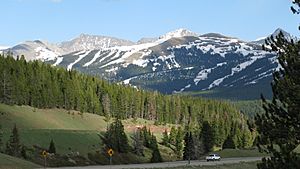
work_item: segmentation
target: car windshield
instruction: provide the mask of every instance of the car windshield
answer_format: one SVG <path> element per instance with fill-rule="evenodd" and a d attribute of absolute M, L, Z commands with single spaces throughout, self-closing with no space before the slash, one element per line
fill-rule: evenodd
<path fill-rule="evenodd" d="M 209 156 L 214 156 L 214 154 L 210 154 Z"/>

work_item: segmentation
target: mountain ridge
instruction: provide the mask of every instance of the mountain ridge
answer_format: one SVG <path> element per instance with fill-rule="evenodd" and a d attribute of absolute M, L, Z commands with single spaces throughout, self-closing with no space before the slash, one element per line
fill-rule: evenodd
<path fill-rule="evenodd" d="M 18 44 L 11 47 L 4 46 L 0 48 L 3 52 L 11 51 L 15 56 L 20 55 L 25 55 L 25 59 L 30 60 L 40 59 L 41 60 L 48 60 L 48 58 L 43 56 L 43 54 L 39 56 L 39 52 L 33 52 L 37 47 L 32 43 L 39 41 L 44 45 L 37 46 L 45 51 L 52 53 L 52 55 L 62 55 L 78 51 L 87 50 L 96 50 L 106 48 L 122 46 L 130 46 L 143 44 L 148 43 L 152 43 L 162 39 L 180 38 L 186 36 L 200 37 L 207 36 L 211 36 L 229 38 L 233 37 L 223 35 L 219 33 L 211 33 L 199 34 L 183 28 L 180 28 L 173 31 L 168 32 L 163 35 L 156 37 L 142 38 L 136 42 L 124 39 L 120 39 L 115 37 L 100 35 L 93 35 L 82 33 L 78 36 L 70 40 L 57 43 L 51 43 L 44 40 L 40 40 L 26 41 Z M 265 39 L 272 35 L 274 36 L 278 35 L 279 31 L 282 31 L 287 38 L 292 39 L 297 39 L 296 37 L 291 35 L 282 29 L 278 27 L 273 33 L 265 37 L 258 39 L 254 41 L 244 41 L 246 42 L 258 44 L 260 45 L 264 43 Z"/>
<path fill-rule="evenodd" d="M 106 44 L 97 48 L 84 48 L 78 51 L 50 54 L 44 54 L 41 60 L 53 65 L 63 67 L 69 70 L 75 69 L 84 73 L 95 75 L 113 82 L 121 83 L 152 90 L 157 90 L 163 93 L 169 94 L 174 93 L 197 93 L 204 96 L 208 96 L 206 91 L 212 91 L 209 96 L 234 99 L 240 99 L 240 93 L 245 93 L 244 99 L 258 99 L 261 93 L 266 92 L 267 97 L 271 95 L 270 84 L 272 80 L 272 73 L 280 68 L 275 53 L 263 51 L 259 43 L 255 42 L 247 42 L 236 38 L 223 35 L 216 33 L 211 33 L 199 35 L 184 29 L 179 29 L 161 36 L 157 39 L 151 39 L 142 43 L 132 43 L 124 45 L 114 45 L 110 46 Z M 83 34 L 79 37 L 83 39 L 98 39 Z M 46 46 L 40 48 L 47 52 L 47 49 L 52 49 L 46 43 L 40 42 Z"/>

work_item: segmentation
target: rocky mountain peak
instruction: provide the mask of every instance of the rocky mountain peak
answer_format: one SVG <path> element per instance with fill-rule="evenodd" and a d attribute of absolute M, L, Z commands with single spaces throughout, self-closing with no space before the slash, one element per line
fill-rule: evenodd
<path fill-rule="evenodd" d="M 67 51 L 72 52 L 83 50 L 91 50 L 100 49 L 118 46 L 127 46 L 134 45 L 135 43 L 128 40 L 120 39 L 113 37 L 96 35 L 83 34 L 85 33 L 81 34 L 77 37 L 69 41 L 62 42 L 60 45 L 60 47 Z"/>
<path fill-rule="evenodd" d="M 160 36 L 159 39 L 165 39 L 178 38 L 186 36 L 198 36 L 198 34 L 189 30 L 183 28 L 179 28 L 181 29 L 178 29 L 174 31 L 169 32 L 164 35 Z"/>

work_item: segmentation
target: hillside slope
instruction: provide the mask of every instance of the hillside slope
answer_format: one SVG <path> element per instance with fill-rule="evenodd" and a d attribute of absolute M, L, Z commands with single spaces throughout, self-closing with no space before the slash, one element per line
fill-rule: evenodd
<path fill-rule="evenodd" d="M 81 113 L 77 111 L 69 111 L 61 109 L 38 109 L 27 106 L 13 106 L 0 104 L 0 123 L 4 132 L 4 141 L 8 141 L 12 129 L 15 123 L 19 129 L 21 140 L 26 146 L 31 147 L 34 145 L 38 145 L 40 147 L 48 148 L 51 139 L 54 139 L 58 153 L 63 154 L 69 153 L 73 151 L 77 151 L 81 154 L 85 155 L 89 152 L 92 152 L 100 149 L 102 145 L 101 141 L 98 135 L 106 131 L 107 123 L 102 116 L 88 113 Z M 162 131 L 171 127 L 173 125 L 159 126 L 155 126 L 153 121 L 149 121 L 140 119 L 135 120 L 129 119 L 123 121 L 124 127 L 127 133 L 130 135 L 136 130 L 136 126 L 142 126 L 144 125 L 151 129 L 158 138 L 161 138 Z"/>
<path fill-rule="evenodd" d="M 27 169 L 40 168 L 42 167 L 38 165 L 27 161 L 10 156 L 0 153 L 0 169 Z"/>

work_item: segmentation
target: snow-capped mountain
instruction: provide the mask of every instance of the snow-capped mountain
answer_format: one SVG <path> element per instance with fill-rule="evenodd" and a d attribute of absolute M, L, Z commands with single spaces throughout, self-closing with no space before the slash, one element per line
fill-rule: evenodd
<path fill-rule="evenodd" d="M 271 34 L 265 37 L 263 37 L 259 38 L 252 42 L 253 43 L 260 44 L 260 45 L 264 44 L 266 39 L 271 37 L 272 36 L 274 38 L 278 36 L 280 32 L 282 32 L 285 38 L 289 41 L 293 40 L 296 41 L 298 40 L 298 38 L 292 35 L 284 30 L 280 28 L 277 29 Z"/>
<path fill-rule="evenodd" d="M 19 44 L 15 46 L 4 50 L 4 52 L 5 52 L 9 51 L 13 53 L 14 56 L 19 56 L 24 55 L 25 59 L 28 60 L 39 60 L 46 61 L 56 59 L 56 57 L 57 57 L 66 53 L 66 51 L 65 51 L 57 46 L 57 45 L 49 43 L 45 41 L 37 40 L 33 41 L 27 41 Z"/>
<path fill-rule="evenodd" d="M 183 28 L 179 28 L 181 29 L 178 29 L 174 31 L 169 32 L 164 35 L 160 36 L 159 39 L 166 39 L 177 38 L 187 36 L 198 36 L 198 34 Z"/>
<path fill-rule="evenodd" d="M 270 83 L 272 79 L 272 73 L 280 68 L 274 53 L 263 51 L 258 41 L 250 42 L 246 42 L 237 38 L 230 37 L 215 33 L 211 33 L 200 35 L 184 29 L 178 29 L 161 36 L 157 38 L 143 39 L 137 43 L 101 36 L 82 35 L 68 42 L 64 42 L 59 45 L 50 45 L 40 41 L 28 42 L 24 45 L 11 48 L 13 50 L 25 48 L 36 54 L 36 59 L 40 59 L 55 66 L 63 67 L 69 70 L 75 69 L 84 73 L 95 75 L 107 79 L 107 80 L 153 90 L 157 90 L 163 93 L 185 93 L 197 95 L 235 99 L 250 99 L 259 98 L 262 92 L 266 96 L 271 96 L 271 92 Z"/>
<path fill-rule="evenodd" d="M 97 50 L 83 50 L 63 55 L 52 61 L 48 61 L 48 63 L 61 66 L 67 68 L 68 70 L 75 69 L 82 72 L 99 76 L 117 82 L 159 91 L 165 93 L 182 93 L 197 94 L 236 99 L 242 98 L 247 99 L 259 98 L 261 93 L 270 96 L 271 92 L 270 87 L 270 83 L 272 79 L 272 73 L 279 68 L 275 54 L 264 51 L 257 43 L 246 42 L 239 39 L 214 33 L 210 33 L 199 36 L 186 30 L 182 29 L 165 34 L 156 40 L 129 46 L 119 46 L 104 48 Z"/>
<path fill-rule="evenodd" d="M 136 44 L 130 41 L 111 37 L 105 36 L 90 35 L 86 34 L 81 34 L 80 36 L 69 41 L 65 41 L 58 44 L 52 44 L 45 41 L 40 40 L 30 41 L 26 41 L 10 48 L 3 49 L 1 50 L 5 52 L 9 51 L 12 52 L 14 56 L 18 56 L 24 55 L 26 60 L 40 60 L 45 61 L 57 59 L 58 56 L 77 51 L 88 50 L 93 50 L 113 47 L 118 46 L 128 46 Z"/>
<path fill-rule="evenodd" d="M 158 38 L 141 38 L 141 39 L 137 41 L 137 44 L 149 43 L 154 42 L 158 40 Z"/>
<path fill-rule="evenodd" d="M 81 34 L 80 36 L 72 40 L 63 42 L 59 45 L 61 48 L 69 52 L 73 52 L 83 50 L 90 50 L 106 48 L 118 46 L 125 46 L 134 45 L 135 43 L 128 40 L 125 40 L 112 37 L 104 36 L 91 35 L 85 34 Z"/>

